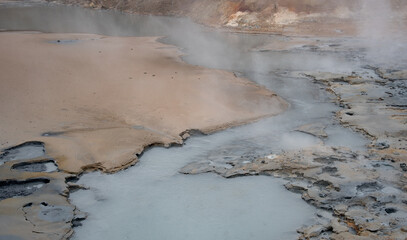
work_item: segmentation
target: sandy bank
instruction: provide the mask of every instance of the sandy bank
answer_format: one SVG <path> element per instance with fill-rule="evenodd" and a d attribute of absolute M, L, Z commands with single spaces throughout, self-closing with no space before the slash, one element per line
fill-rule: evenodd
<path fill-rule="evenodd" d="M 156 42 L 156 38 L 122 38 L 93 35 L 24 33 L 0 33 L 0 71 L 2 75 L 0 85 L 0 143 L 2 148 L 33 140 L 45 142 L 48 153 L 55 158 L 60 169 L 69 172 L 79 172 L 87 168 L 95 168 L 110 172 L 118 170 L 135 162 L 139 153 L 147 146 L 154 144 L 170 145 L 172 143 L 181 143 L 185 135 L 180 135 L 189 129 L 198 129 L 204 132 L 210 132 L 232 126 L 249 122 L 262 117 L 278 114 L 287 107 L 287 103 L 273 93 L 233 74 L 225 71 L 207 69 L 187 64 L 181 61 L 180 54 L 176 48 Z"/>

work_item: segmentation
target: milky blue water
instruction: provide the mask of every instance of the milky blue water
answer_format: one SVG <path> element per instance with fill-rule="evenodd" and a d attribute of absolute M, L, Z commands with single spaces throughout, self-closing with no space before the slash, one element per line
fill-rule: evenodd
<path fill-rule="evenodd" d="M 304 124 L 319 122 L 327 126 L 328 137 L 324 144 L 350 147 L 357 150 L 364 147 L 366 140 L 349 130 L 343 128 L 334 119 L 334 112 L 338 110 L 324 89 L 305 78 L 289 76 L 284 72 L 313 70 L 339 72 L 351 70 L 354 64 L 342 56 L 309 52 L 260 52 L 253 50 L 272 39 L 280 36 L 224 33 L 203 27 L 181 18 L 130 15 L 112 11 L 98 11 L 65 6 L 41 4 L 25 4 L 25 6 L 7 5 L 0 7 L 0 29 L 11 30 L 33 30 L 45 32 L 92 33 L 116 36 L 165 36 L 160 41 L 177 46 L 184 54 L 183 59 L 189 63 L 203 66 L 230 70 L 275 91 L 292 105 L 289 110 L 281 115 L 244 126 L 226 130 L 209 136 L 196 136 L 188 140 L 184 146 L 167 149 L 154 148 L 146 152 L 136 166 L 112 175 L 93 173 L 82 175 L 79 182 L 90 189 L 72 193 L 70 199 L 80 210 L 88 212 L 89 216 L 80 227 L 76 227 L 73 239 L 133 239 L 150 240 L 223 239 L 296 239 L 296 229 L 305 224 L 313 224 L 315 209 L 301 199 L 300 195 L 289 192 L 283 187 L 284 180 L 263 176 L 257 176 L 226 179 L 214 174 L 186 175 L 178 173 L 179 169 L 191 162 L 206 159 L 228 159 L 243 156 L 262 156 L 287 150 L 300 149 L 324 143 L 322 139 L 293 130 Z M 76 44 L 76 42 L 62 39 L 62 43 Z"/>

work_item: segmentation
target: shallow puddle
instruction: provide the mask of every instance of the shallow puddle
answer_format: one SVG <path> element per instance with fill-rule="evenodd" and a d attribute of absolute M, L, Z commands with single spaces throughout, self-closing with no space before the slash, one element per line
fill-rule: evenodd
<path fill-rule="evenodd" d="M 43 144 L 39 142 L 29 142 L 1 151 L 3 152 L 0 156 L 0 165 L 2 165 L 6 162 L 16 160 L 24 160 L 41 157 L 45 156 L 45 152 Z"/>
<path fill-rule="evenodd" d="M 145 153 L 137 166 L 113 175 L 108 175 L 97 173 L 87 174 L 80 179 L 79 183 L 91 186 L 91 190 L 74 192 L 70 197 L 74 204 L 90 213 L 89 218 L 83 222 L 83 226 L 76 228 L 76 233 L 74 239 L 132 239 L 136 236 L 141 239 L 293 239 L 296 235 L 295 229 L 305 223 L 312 223 L 314 208 L 302 201 L 299 195 L 287 191 L 282 185 L 283 181 L 263 176 L 227 179 L 213 174 L 207 174 L 192 176 L 179 174 L 178 170 L 189 162 L 195 160 L 219 147 L 225 139 L 231 137 L 234 133 L 197 137 L 188 140 L 186 145 L 181 148 L 173 148 L 169 149 L 155 148 Z"/>
<path fill-rule="evenodd" d="M 12 166 L 12 169 L 15 169 L 20 171 L 35 172 L 54 172 L 58 170 L 58 168 L 54 162 L 55 161 L 49 160 L 43 160 L 45 161 L 33 162 L 26 162 L 18 163 Z"/>

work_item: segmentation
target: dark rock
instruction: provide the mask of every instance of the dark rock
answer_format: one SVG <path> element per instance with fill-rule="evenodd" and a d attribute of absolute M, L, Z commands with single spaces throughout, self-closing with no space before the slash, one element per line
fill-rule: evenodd
<path fill-rule="evenodd" d="M 381 150 L 386 149 L 390 147 L 388 143 L 384 142 L 377 142 L 375 145 L 376 148 Z"/>
<path fill-rule="evenodd" d="M 383 186 L 380 185 L 376 182 L 373 182 L 369 183 L 364 183 L 360 185 L 357 186 L 357 190 L 363 192 L 372 192 L 377 191 L 383 189 Z"/>
<path fill-rule="evenodd" d="M 301 193 L 307 190 L 307 188 L 305 184 L 298 183 L 294 183 L 290 182 L 292 183 L 288 183 L 284 185 L 286 189 L 292 192 L 299 193 Z"/>
<path fill-rule="evenodd" d="M 389 214 L 397 212 L 397 209 L 393 208 L 387 208 L 386 207 L 385 212 Z"/>
<path fill-rule="evenodd" d="M 339 170 L 335 167 L 331 167 L 328 166 L 324 167 L 322 169 L 323 174 L 324 173 L 335 173 Z"/>
<path fill-rule="evenodd" d="M 332 183 L 324 180 L 319 180 L 313 183 L 314 186 L 317 186 L 321 188 L 325 188 L 331 185 L 332 185 Z"/>

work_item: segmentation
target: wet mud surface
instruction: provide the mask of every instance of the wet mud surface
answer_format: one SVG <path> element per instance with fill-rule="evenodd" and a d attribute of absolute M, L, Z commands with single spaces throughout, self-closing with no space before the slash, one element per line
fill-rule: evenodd
<path fill-rule="evenodd" d="M 55 161 L 46 155 L 44 145 L 39 142 L 27 142 L 20 145 L 5 150 L 0 158 L 5 163 L 0 166 L 0 229 L 1 227 L 0 239 L 67 239 L 72 233 L 72 222 L 79 219 L 83 219 L 85 215 L 79 211 L 74 206 L 69 203 L 68 199 L 70 188 L 78 187 L 72 183 L 68 183 L 67 179 L 75 176 L 58 171 Z"/>
<path fill-rule="evenodd" d="M 297 147 L 288 147 L 270 136 L 244 139 L 237 139 L 199 157 L 179 170 L 183 174 L 199 174 L 211 172 L 227 178 L 261 175 L 283 178 L 289 182 L 284 185 L 287 190 L 300 194 L 303 200 L 317 208 L 317 224 L 296 229 L 302 239 L 396 239 L 405 240 L 407 234 L 407 66 L 403 66 L 403 52 L 386 64 L 365 58 L 369 53 L 362 43 L 354 39 L 278 37 L 267 44 L 256 44 L 249 50 L 261 56 L 275 54 L 283 56 L 282 63 L 275 63 L 268 69 L 255 73 L 248 71 L 243 64 L 225 64 L 220 67 L 248 76 L 261 84 L 268 85 L 260 75 L 265 75 L 301 86 L 301 81 L 309 81 L 320 89 L 307 94 L 315 105 L 320 101 L 332 104 L 327 107 L 323 104 L 317 106 L 325 114 L 308 117 L 306 121 L 298 121 L 284 126 L 281 132 L 271 132 L 292 137 Z M 67 239 L 86 216 L 68 201 L 69 193 L 86 187 L 73 183 L 79 176 L 58 170 L 57 163 L 47 155 L 42 142 L 29 142 L 3 150 L 0 156 L 0 239 Z M 285 55 L 309 55 L 311 60 L 333 55 L 338 56 L 351 66 L 346 65 L 346 71 L 338 71 L 325 61 L 320 68 L 299 61 L 289 66 L 284 66 L 285 61 L 293 60 Z M 362 148 L 351 141 L 348 147 L 337 139 L 338 128 L 335 123 L 352 130 L 367 139 L 368 144 Z M 276 80 L 273 85 L 282 87 L 276 92 L 287 99 L 295 109 L 309 106 L 296 101 L 310 102 L 292 97 Z M 211 66 L 212 63 L 184 56 L 194 63 Z M 294 118 L 308 115 L 295 115 L 290 109 L 283 117 Z M 56 41 L 51 44 L 76 44 L 70 40 Z M 300 139 L 307 139 L 302 133 L 313 140 L 302 145 Z M 189 137 L 189 133 L 185 132 L 181 138 Z M 60 135 L 50 131 L 48 135 Z M 12 227 L 8 226 L 10 221 L 14 223 Z M 328 93 L 328 97 L 320 92 Z"/>
<path fill-rule="evenodd" d="M 20 145 L 3 150 L 0 156 L 0 163 L 1 165 L 7 162 L 15 160 L 22 160 L 34 158 L 42 156 L 45 154 L 43 143 L 39 142 L 28 142 Z"/>

